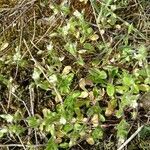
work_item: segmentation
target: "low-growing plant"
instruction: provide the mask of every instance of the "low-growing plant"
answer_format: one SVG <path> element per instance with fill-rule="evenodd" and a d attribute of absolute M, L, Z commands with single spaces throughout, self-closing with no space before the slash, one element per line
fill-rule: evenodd
<path fill-rule="evenodd" d="M 76 2 L 63 0 L 60 2 L 45 1 L 22 2 L 18 2 L 11 12 L 2 9 L 2 15 L 6 20 L 1 31 L 0 46 L 0 108 L 0 141 L 2 148 L 13 145 L 5 145 L 9 136 L 9 143 L 15 143 L 14 146 L 19 146 L 25 149 L 30 148 L 51 150 L 68 149 L 79 146 L 83 149 L 88 149 L 93 146 L 96 148 L 103 142 L 105 150 L 110 145 L 115 145 L 114 148 L 123 143 L 128 136 L 132 134 L 131 125 L 133 121 L 136 124 L 141 115 L 147 117 L 145 107 L 138 104 L 144 94 L 150 92 L 150 77 L 149 54 L 149 40 L 147 15 L 148 11 L 146 5 L 146 1 L 116 1 L 108 0 L 104 1 L 88 0 L 79 0 Z M 146 126 L 140 133 L 140 138 L 145 138 L 144 134 L 149 134 L 149 127 Z M 10 20 L 15 14 L 20 16 L 7 26 Z M 133 14 L 129 14 L 125 9 L 129 10 L 134 7 L 136 7 Z M 22 9 L 25 11 L 23 16 L 19 13 Z M 143 15 L 145 17 L 143 21 L 139 17 Z M 33 15 L 27 14 L 33 11 Z M 86 142 L 82 147 L 82 142 Z M 142 124 L 147 121 L 143 120 Z M 29 7 L 27 12 L 26 7 Z"/>

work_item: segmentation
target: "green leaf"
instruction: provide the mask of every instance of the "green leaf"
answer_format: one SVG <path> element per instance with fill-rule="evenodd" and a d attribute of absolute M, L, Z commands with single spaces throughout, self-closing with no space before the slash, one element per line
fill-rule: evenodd
<path fill-rule="evenodd" d="M 87 116 L 91 116 L 90 117 L 94 114 L 100 114 L 102 110 L 99 105 L 94 105 L 96 106 L 92 106 L 88 109 L 87 114 Z M 101 115 L 100 117 L 102 117 Z M 104 119 L 103 117 L 102 119 Z"/>
<path fill-rule="evenodd" d="M 74 74 L 72 73 L 68 73 L 70 74 L 60 76 L 58 80 L 59 82 L 58 83 L 58 87 L 60 91 L 62 94 L 66 94 L 70 92 L 70 86 L 74 77 Z"/>
<path fill-rule="evenodd" d="M 80 54 L 78 57 L 77 63 L 82 66 L 85 66 L 83 65 L 85 64 L 83 59 Z"/>
<path fill-rule="evenodd" d="M 91 52 L 95 50 L 94 46 L 90 43 L 84 43 L 83 48 L 90 51 Z"/>
<path fill-rule="evenodd" d="M 5 78 L 6 77 L 0 74 L 0 83 L 1 81 L 4 85 L 8 86 L 9 82 L 9 80 Z"/>
<path fill-rule="evenodd" d="M 130 127 L 128 123 L 127 123 L 123 118 L 119 124 L 118 124 L 116 128 L 117 128 L 117 137 L 123 139 L 125 139 L 127 136 L 129 127 Z"/>
<path fill-rule="evenodd" d="M 84 35 L 80 37 L 80 43 L 83 44 L 84 43 L 86 39 L 85 35 Z"/>
<path fill-rule="evenodd" d="M 122 94 L 123 94 L 129 90 L 130 89 L 126 86 L 115 86 L 116 88 L 116 92 Z"/>
<path fill-rule="evenodd" d="M 107 76 L 106 72 L 102 70 L 102 71 L 96 68 L 91 69 L 89 71 L 91 80 L 96 83 L 103 83 L 103 80 L 107 78 Z"/>
<path fill-rule="evenodd" d="M 119 110 L 116 111 L 116 116 L 117 118 L 121 118 L 123 115 L 123 107 L 120 107 Z"/>
<path fill-rule="evenodd" d="M 111 97 L 113 96 L 115 92 L 115 88 L 114 85 L 110 84 L 108 84 L 107 87 L 106 92 L 107 90 L 107 94 Z"/>
<path fill-rule="evenodd" d="M 0 130 L 0 138 L 2 138 L 8 131 L 8 129 L 7 128 L 3 128 L 1 129 Z"/>
<path fill-rule="evenodd" d="M 76 48 L 77 44 L 76 43 L 72 43 L 68 42 L 65 46 L 65 49 L 76 58 L 77 56 L 77 49 Z"/>
<path fill-rule="evenodd" d="M 14 115 L 14 121 L 21 121 L 19 120 L 23 119 L 21 113 L 21 111 L 19 110 L 17 110 Z"/>
<path fill-rule="evenodd" d="M 107 6 L 111 4 L 113 1 L 114 0 L 105 0 L 105 2 Z"/>
<path fill-rule="evenodd" d="M 37 86 L 44 90 L 49 90 L 50 86 L 50 83 L 46 80 L 42 81 L 42 80 L 38 83 L 37 81 Z"/>
<path fill-rule="evenodd" d="M 132 93 L 128 93 L 130 92 L 126 93 L 121 97 L 121 101 L 119 105 L 119 109 L 116 113 L 116 115 L 119 119 L 123 114 L 123 111 L 126 106 L 129 106 L 133 108 L 137 108 L 137 101 L 139 97 L 138 93 L 137 95 L 132 95 Z"/>
<path fill-rule="evenodd" d="M 44 118 L 43 119 L 39 125 L 39 129 L 42 131 L 47 131 L 45 132 L 51 133 L 52 136 L 55 137 L 55 128 L 54 123 L 57 122 L 57 124 L 60 120 L 60 115 L 55 112 L 51 112 L 50 110 L 45 108 L 43 111 Z"/>
<path fill-rule="evenodd" d="M 28 125 L 32 128 L 37 128 L 39 126 L 40 122 L 40 120 L 33 116 L 27 118 Z"/>
<path fill-rule="evenodd" d="M 46 145 L 46 150 L 58 150 L 58 146 L 55 142 L 54 138 L 51 137 L 48 142 L 47 147 Z"/>
<path fill-rule="evenodd" d="M 69 118 L 72 117 L 72 116 L 74 113 L 76 99 L 80 96 L 80 92 L 76 91 L 75 91 L 71 93 L 67 96 L 67 97 L 64 102 L 64 106 L 66 109 L 66 113 L 68 113 L 69 117 L 68 115 Z"/>
<path fill-rule="evenodd" d="M 97 87 L 94 87 L 93 89 L 93 93 L 94 97 L 98 97 L 100 95 L 98 94 L 102 92 L 100 91 L 99 91 Z"/>
<path fill-rule="evenodd" d="M 103 137 L 103 130 L 99 127 L 97 127 L 97 129 L 96 127 L 92 133 L 92 135 L 93 139 L 98 140 L 98 139 L 102 139 Z"/>
<path fill-rule="evenodd" d="M 133 93 L 138 94 L 139 93 L 139 89 L 138 85 L 134 84 L 132 88 L 131 89 Z"/>
<path fill-rule="evenodd" d="M 133 30 L 133 24 L 130 24 L 128 27 L 128 34 L 130 34 Z"/>
<path fill-rule="evenodd" d="M 17 135 L 18 135 L 24 132 L 25 130 L 25 128 L 20 125 L 9 125 L 8 129 L 9 127 L 9 132 L 12 133 L 16 134 Z"/>
<path fill-rule="evenodd" d="M 149 84 L 150 82 L 150 77 L 147 77 L 144 82 L 145 84 Z"/>
<path fill-rule="evenodd" d="M 68 6 L 63 5 L 62 7 L 61 5 L 61 10 L 64 15 L 68 15 L 70 12 L 70 10 Z"/>
<path fill-rule="evenodd" d="M 99 116 L 101 122 L 105 122 L 106 121 L 105 117 L 101 114 Z"/>
<path fill-rule="evenodd" d="M 83 127 L 81 124 L 77 123 L 75 123 L 74 127 L 74 131 L 81 131 Z"/>
<path fill-rule="evenodd" d="M 134 81 L 132 77 L 130 76 L 132 75 L 125 74 L 123 78 L 123 84 L 129 86 L 133 85 L 134 83 Z"/>
<path fill-rule="evenodd" d="M 66 124 L 63 128 L 64 132 L 66 133 L 70 132 L 73 128 L 73 125 L 68 123 L 69 124 Z"/>
<path fill-rule="evenodd" d="M 3 114 L 1 115 L 0 116 L 1 118 L 5 119 L 8 123 L 12 123 L 14 118 L 12 115 L 8 114 Z"/>
<path fill-rule="evenodd" d="M 138 54 L 135 54 L 134 58 L 140 61 L 146 60 L 145 59 L 147 56 L 147 50 L 145 46 L 143 45 L 141 45 L 138 49 Z"/>
<path fill-rule="evenodd" d="M 145 125 L 140 132 L 140 138 L 143 139 L 143 140 L 148 139 L 150 140 L 150 125 Z"/>
<path fill-rule="evenodd" d="M 138 86 L 139 90 L 144 91 L 145 92 L 150 91 L 150 86 L 146 84 L 142 84 Z"/>
<path fill-rule="evenodd" d="M 65 149 L 69 147 L 69 143 L 65 142 L 63 143 L 62 143 L 58 146 L 61 148 Z"/>

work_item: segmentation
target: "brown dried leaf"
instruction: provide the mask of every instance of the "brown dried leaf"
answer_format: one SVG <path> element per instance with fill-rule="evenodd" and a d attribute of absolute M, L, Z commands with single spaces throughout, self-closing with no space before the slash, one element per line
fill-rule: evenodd
<path fill-rule="evenodd" d="M 78 97 L 83 98 L 87 98 L 89 94 L 88 93 L 87 91 L 82 91 L 80 96 Z"/>
<path fill-rule="evenodd" d="M 62 72 L 63 75 L 66 75 L 71 71 L 72 67 L 70 66 L 65 66 L 65 67 Z"/>
<path fill-rule="evenodd" d="M 79 86 L 82 90 L 86 91 L 85 85 L 86 87 L 86 82 L 85 78 L 81 78 L 79 81 Z"/>
<path fill-rule="evenodd" d="M 3 43 L 1 46 L 0 51 L 1 51 L 7 48 L 9 44 L 10 43 Z"/>
<path fill-rule="evenodd" d="M 86 85 L 93 86 L 93 82 L 91 80 L 83 78 L 82 77 L 79 81 L 79 86 L 82 90 L 86 91 L 87 89 L 85 87 Z"/>
<path fill-rule="evenodd" d="M 91 101 L 94 101 L 95 98 L 93 92 L 94 91 L 90 91 L 89 93 L 89 97 Z"/>
<path fill-rule="evenodd" d="M 95 41 L 99 39 L 99 36 L 97 34 L 93 34 L 90 38 L 90 40 Z"/>
<path fill-rule="evenodd" d="M 113 115 L 117 104 L 116 105 L 116 100 L 114 99 L 108 102 L 108 107 L 106 108 L 105 115 L 106 116 L 108 117 Z"/>
<path fill-rule="evenodd" d="M 99 124 L 99 119 L 98 114 L 94 114 L 94 115 L 91 120 L 92 123 L 94 127 L 97 127 Z"/>
<path fill-rule="evenodd" d="M 86 140 L 88 144 L 93 145 L 94 145 L 94 139 L 92 137 L 88 137 Z"/>

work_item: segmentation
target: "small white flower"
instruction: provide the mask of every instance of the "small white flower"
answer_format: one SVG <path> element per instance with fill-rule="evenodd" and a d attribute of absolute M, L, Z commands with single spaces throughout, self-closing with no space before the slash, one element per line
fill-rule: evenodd
<path fill-rule="evenodd" d="M 59 61 L 63 61 L 65 58 L 65 56 L 61 56 L 60 58 L 59 56 Z"/>
<path fill-rule="evenodd" d="M 133 108 L 137 108 L 138 106 L 138 104 L 136 100 L 134 100 L 131 105 Z"/>
<path fill-rule="evenodd" d="M 60 120 L 60 124 L 64 124 L 62 125 L 66 124 L 67 121 L 66 120 L 64 117 L 61 117 Z"/>
<path fill-rule="evenodd" d="M 57 76 L 54 74 L 49 77 L 49 81 L 52 83 L 56 83 L 57 81 Z"/>
<path fill-rule="evenodd" d="M 40 77 L 40 73 L 39 69 L 35 68 L 34 69 L 34 73 L 33 71 L 32 77 L 34 80 L 38 80 Z"/>
<path fill-rule="evenodd" d="M 111 9 L 112 11 L 116 10 L 116 5 L 111 5 Z"/>
<path fill-rule="evenodd" d="M 52 43 L 48 45 L 47 44 L 47 49 L 48 51 L 52 51 L 53 47 Z"/>
<path fill-rule="evenodd" d="M 77 10 L 72 14 L 78 18 L 81 18 L 82 16 L 82 14 L 78 11 Z"/>

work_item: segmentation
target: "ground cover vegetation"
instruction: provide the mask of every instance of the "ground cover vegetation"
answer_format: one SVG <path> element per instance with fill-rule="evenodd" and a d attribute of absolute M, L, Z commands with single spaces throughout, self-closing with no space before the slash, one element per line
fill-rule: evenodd
<path fill-rule="evenodd" d="M 124 147 L 129 150 L 138 149 L 150 149 L 150 82 L 150 0 L 6 0 L 1 0 L 0 3 L 0 149 L 19 149 L 30 150 L 34 149 L 41 150 L 57 150 L 61 149 L 82 150 L 94 150 L 101 149 L 109 150 L 117 149 L 139 129 L 141 129 L 138 134 Z"/>

